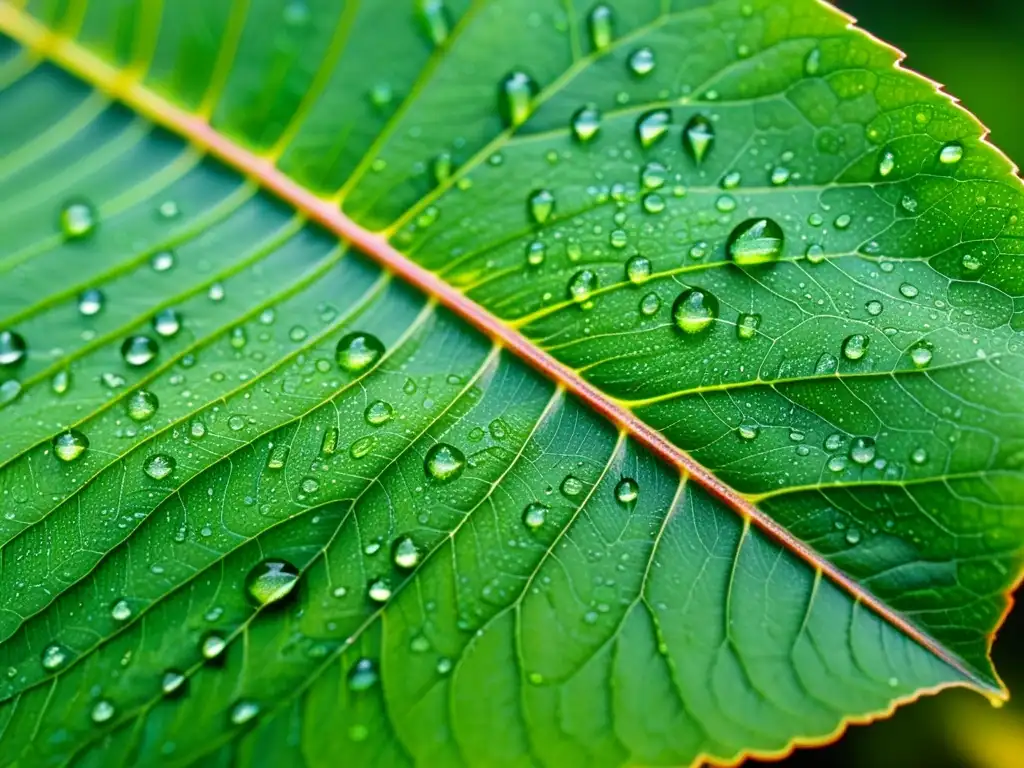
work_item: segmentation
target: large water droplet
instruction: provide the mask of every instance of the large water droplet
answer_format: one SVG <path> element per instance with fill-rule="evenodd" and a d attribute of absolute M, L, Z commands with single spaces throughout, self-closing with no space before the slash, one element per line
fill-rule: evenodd
<path fill-rule="evenodd" d="M 594 51 L 603 51 L 611 44 L 614 34 L 614 15 L 612 10 L 607 4 L 599 4 L 592 9 L 588 15 L 587 19 L 591 43 Z"/>
<path fill-rule="evenodd" d="M 624 478 L 619 481 L 615 488 L 615 496 L 618 502 L 625 504 L 633 503 L 637 500 L 639 493 L 639 485 L 633 478 Z"/>
<path fill-rule="evenodd" d="M 353 665 L 348 674 L 348 686 L 350 690 L 357 692 L 366 690 L 377 684 L 379 677 L 376 664 L 371 660 L 367 658 L 361 658 Z"/>
<path fill-rule="evenodd" d="M 429 38 L 435 46 L 441 46 L 448 40 L 451 25 L 447 10 L 442 0 L 418 0 L 418 6 L 419 16 Z"/>
<path fill-rule="evenodd" d="M 538 224 L 543 224 L 548 221 L 554 211 L 555 205 L 555 198 L 552 192 L 546 189 L 540 189 L 531 193 L 527 202 L 528 213 L 533 221 Z"/>
<path fill-rule="evenodd" d="M 534 80 L 527 74 L 521 71 L 515 71 L 503 79 L 499 87 L 499 105 L 501 114 L 507 127 L 515 128 L 523 124 L 531 114 L 534 98 L 538 92 L 538 88 Z"/>
<path fill-rule="evenodd" d="M 415 543 L 411 537 L 404 537 L 395 543 L 393 553 L 393 559 L 396 566 L 403 569 L 414 569 L 420 560 L 420 553 Z"/>
<path fill-rule="evenodd" d="M 373 335 L 359 332 L 346 335 L 338 342 L 335 355 L 336 361 L 341 369 L 352 374 L 357 374 L 366 370 L 378 361 L 385 351 L 384 345 Z"/>
<path fill-rule="evenodd" d="M 652 271 L 652 265 L 649 259 L 641 255 L 637 255 L 630 258 L 625 265 L 627 279 L 632 283 L 638 285 L 645 283 L 651 277 Z"/>
<path fill-rule="evenodd" d="M 576 111 L 572 117 L 571 124 L 574 136 L 579 142 L 584 143 L 588 142 L 596 136 L 600 129 L 602 113 L 595 106 L 587 105 Z"/>
<path fill-rule="evenodd" d="M 547 513 L 551 509 L 546 505 L 539 502 L 530 502 L 524 509 L 522 515 L 522 520 L 525 526 L 532 530 L 538 529 L 544 525 Z"/>
<path fill-rule="evenodd" d="M 746 220 L 734 229 L 728 240 L 727 251 L 733 262 L 742 267 L 746 267 L 775 262 L 781 258 L 784 240 L 784 234 L 778 224 L 771 219 L 762 218 Z"/>
<path fill-rule="evenodd" d="M 712 147 L 715 140 L 715 134 L 712 122 L 702 115 L 696 115 L 689 120 L 683 131 L 683 141 L 684 147 L 696 163 L 700 164 L 705 158 Z"/>
<path fill-rule="evenodd" d="M 391 420 L 394 414 L 394 408 L 388 403 L 380 399 L 369 404 L 365 410 L 364 415 L 365 421 L 372 426 L 380 426 Z"/>
<path fill-rule="evenodd" d="M 428 450 L 424 462 L 424 468 L 427 476 L 438 482 L 445 483 L 453 481 L 461 475 L 465 467 L 466 459 L 463 453 L 457 447 L 444 443 L 437 443 Z"/>
<path fill-rule="evenodd" d="M 654 53 L 652 49 L 648 47 L 642 47 L 633 52 L 628 59 L 628 65 L 631 72 L 638 77 L 642 77 L 647 75 L 654 70 L 656 62 Z"/>
<path fill-rule="evenodd" d="M 161 480 L 169 476 L 174 470 L 176 466 L 176 460 L 170 455 L 157 453 L 151 456 L 146 459 L 143 465 L 143 469 L 146 475 L 152 479 L 157 480 Z"/>
<path fill-rule="evenodd" d="M 156 358 L 159 351 L 158 343 L 148 336 L 140 335 L 136 335 L 126 338 L 121 347 L 121 354 L 126 363 L 134 367 L 139 367 L 147 364 Z"/>
<path fill-rule="evenodd" d="M 70 462 L 79 458 L 89 448 L 89 440 L 84 434 L 77 430 L 73 429 L 69 429 L 59 434 L 53 438 L 52 444 L 54 452 L 58 459 L 65 462 Z"/>
<path fill-rule="evenodd" d="M 651 147 L 667 133 L 671 120 L 671 113 L 665 109 L 657 109 L 643 113 L 638 119 L 636 125 L 636 135 L 642 147 L 646 149 Z"/>
<path fill-rule="evenodd" d="M 963 158 L 964 152 L 963 146 L 958 142 L 951 142 L 942 147 L 939 154 L 939 159 L 942 164 L 950 165 L 958 163 Z"/>
<path fill-rule="evenodd" d="M 0 366 L 12 366 L 23 361 L 27 351 L 27 346 L 22 336 L 15 332 L 5 330 L 0 332 Z"/>
<path fill-rule="evenodd" d="M 859 334 L 854 334 L 845 339 L 842 346 L 842 351 L 845 358 L 851 361 L 857 361 L 863 358 L 867 351 L 870 340 L 866 336 Z"/>
<path fill-rule="evenodd" d="M 299 577 L 299 571 L 290 563 L 284 560 L 274 559 L 264 561 L 256 565 L 248 574 L 246 580 L 246 590 L 254 602 L 258 605 L 266 605 L 280 601 L 289 595 L 297 585 Z"/>
<path fill-rule="evenodd" d="M 849 458 L 856 463 L 860 465 L 866 465 L 874 460 L 876 453 L 875 440 L 869 437 L 857 437 L 851 442 L 851 446 L 849 452 Z"/>
<path fill-rule="evenodd" d="M 133 420 L 139 422 L 145 421 L 153 417 L 156 413 L 159 407 L 159 402 L 157 396 L 147 390 L 139 390 L 130 395 L 126 403 L 126 410 L 129 417 Z"/>
<path fill-rule="evenodd" d="M 96 214 L 94 208 L 88 203 L 80 200 L 67 202 L 61 209 L 59 220 L 61 232 L 69 239 L 79 239 L 89 236 L 96 228 Z"/>
<path fill-rule="evenodd" d="M 682 292 L 675 301 L 672 308 L 672 313 L 675 324 L 680 330 L 689 335 L 698 334 L 709 329 L 713 322 L 718 317 L 719 305 L 717 299 L 710 293 L 698 288 L 693 288 Z"/>

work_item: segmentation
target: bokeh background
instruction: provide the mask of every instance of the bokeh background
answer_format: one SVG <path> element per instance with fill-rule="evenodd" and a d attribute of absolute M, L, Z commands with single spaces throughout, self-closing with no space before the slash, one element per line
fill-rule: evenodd
<path fill-rule="evenodd" d="M 856 18 L 861 26 L 907 53 L 905 65 L 944 85 L 991 130 L 991 140 L 1020 166 L 1024 166 L 1024 0 L 831 0 Z M 852 727 L 836 745 L 816 750 L 800 750 L 777 766 L 788 768 L 831 766 L 838 768 L 1024 768 L 1024 589 L 1018 606 L 1000 633 L 993 652 L 996 665 L 1013 696 L 1009 704 L 996 710 L 981 696 L 965 691 L 948 691 L 900 709 L 891 719 L 865 727 Z"/>

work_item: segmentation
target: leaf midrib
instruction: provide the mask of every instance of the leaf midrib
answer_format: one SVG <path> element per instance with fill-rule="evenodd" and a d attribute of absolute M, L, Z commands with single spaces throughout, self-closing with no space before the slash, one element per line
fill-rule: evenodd
<path fill-rule="evenodd" d="M 401 217 L 382 233 L 366 229 L 341 212 L 340 198 L 326 199 L 299 184 L 277 168 L 273 161 L 236 143 L 213 128 L 204 117 L 181 108 L 122 71 L 113 66 L 63 34 L 51 30 L 4 0 L 0 0 L 0 30 L 28 49 L 49 60 L 98 90 L 227 164 L 343 240 L 349 242 L 388 271 L 434 300 L 576 397 L 583 404 L 613 424 L 741 516 L 757 525 L 763 532 L 838 586 L 965 677 L 974 687 L 994 700 L 1005 700 L 1009 696 L 1003 684 L 993 685 L 965 662 L 844 573 L 647 424 L 511 327 L 430 271 L 409 259 L 389 242 L 386 235 L 400 229 L 406 217 Z M 440 187 L 417 204 L 421 206 L 444 192 Z M 575 71 L 578 61 L 567 71 Z"/>

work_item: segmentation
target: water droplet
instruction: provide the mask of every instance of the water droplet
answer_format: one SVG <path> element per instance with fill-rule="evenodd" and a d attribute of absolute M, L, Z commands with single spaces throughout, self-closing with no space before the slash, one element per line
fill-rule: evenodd
<path fill-rule="evenodd" d="M 346 335 L 338 342 L 335 355 L 336 362 L 342 370 L 352 374 L 359 374 L 374 365 L 384 353 L 385 349 L 383 344 L 375 336 L 365 333 L 357 332 Z"/>
<path fill-rule="evenodd" d="M 23 361 L 27 351 L 27 346 L 22 336 L 15 332 L 5 330 L 0 332 L 0 366 L 12 366 Z"/>
<path fill-rule="evenodd" d="M 381 400 L 376 400 L 368 405 L 364 413 L 365 422 L 373 426 L 379 426 L 384 424 L 391 420 L 394 414 L 393 407 L 388 403 Z"/>
<path fill-rule="evenodd" d="M 576 111 L 572 117 L 571 123 L 574 136 L 579 142 L 584 143 L 588 142 L 596 136 L 600 129 L 602 113 L 595 107 L 591 105 L 587 105 Z"/>
<path fill-rule="evenodd" d="M 859 465 L 866 465 L 875 459 L 876 452 L 876 448 L 874 439 L 867 437 L 858 437 L 853 439 L 849 452 L 849 458 Z"/>
<path fill-rule="evenodd" d="M 386 580 L 378 579 L 369 585 L 368 596 L 372 602 L 383 603 L 390 599 L 392 592 L 390 585 Z"/>
<path fill-rule="evenodd" d="M 156 341 L 150 337 L 142 335 L 137 335 L 126 338 L 121 347 L 121 354 L 126 363 L 134 367 L 140 367 L 154 360 L 158 353 L 159 349 Z"/>
<path fill-rule="evenodd" d="M 921 342 L 911 348 L 910 353 L 911 358 L 914 365 L 919 368 L 925 368 L 931 363 L 933 356 L 933 352 L 931 346 L 925 342 Z"/>
<path fill-rule="evenodd" d="M 301 481 L 300 487 L 304 494 L 315 494 L 319 489 L 319 483 L 315 478 L 307 477 Z"/>
<path fill-rule="evenodd" d="M 778 166 L 771 170 L 769 178 L 770 183 L 774 186 L 781 186 L 787 184 L 791 177 L 791 172 L 786 167 Z"/>
<path fill-rule="evenodd" d="M 51 389 L 54 394 L 61 395 L 65 394 L 69 390 L 71 383 L 71 373 L 66 369 L 62 369 L 54 374 L 51 380 Z"/>
<path fill-rule="evenodd" d="M 895 156 L 892 151 L 886 150 L 883 153 L 879 162 L 878 169 L 879 175 L 884 178 L 889 176 L 895 168 Z"/>
<path fill-rule="evenodd" d="M 530 115 L 533 107 L 532 103 L 538 91 L 535 81 L 527 74 L 520 71 L 511 73 L 503 79 L 499 87 L 499 101 L 500 111 L 507 127 L 516 128 L 524 123 Z"/>
<path fill-rule="evenodd" d="M 970 272 L 975 272 L 982 267 L 982 261 L 972 254 L 964 254 L 961 260 L 961 264 L 965 271 Z"/>
<path fill-rule="evenodd" d="M 524 525 L 531 530 L 535 530 L 543 526 L 545 522 L 547 514 L 551 507 L 539 502 L 530 502 L 524 509 L 522 515 L 522 520 Z"/>
<path fill-rule="evenodd" d="M 230 721 L 235 725 L 242 725 L 247 723 L 254 719 L 260 712 L 259 705 L 252 701 L 244 700 L 235 704 L 232 708 L 230 714 Z"/>
<path fill-rule="evenodd" d="M 845 538 L 848 544 L 855 545 L 861 541 L 861 534 L 859 530 L 855 528 L 850 528 L 846 533 Z"/>
<path fill-rule="evenodd" d="M 68 429 L 68 430 L 54 437 L 52 443 L 55 455 L 62 461 L 66 462 L 70 462 L 79 458 L 89 448 L 89 440 L 84 434 L 74 429 Z"/>
<path fill-rule="evenodd" d="M 337 448 L 339 434 L 339 430 L 334 426 L 330 426 L 325 431 L 321 444 L 321 453 L 325 455 L 330 455 L 334 454 Z"/>
<path fill-rule="evenodd" d="M 217 657 L 225 650 L 227 643 L 225 639 L 220 635 L 215 633 L 210 633 L 202 640 L 201 647 L 201 653 L 204 658 L 209 660 Z"/>
<path fill-rule="evenodd" d="M 742 180 L 742 174 L 736 170 L 728 173 L 722 178 L 721 185 L 724 190 L 734 190 L 739 186 Z"/>
<path fill-rule="evenodd" d="M 591 303 L 591 297 L 598 287 L 598 278 L 596 273 L 589 269 L 584 269 L 579 271 L 571 278 L 567 288 L 568 297 L 577 303 L 587 308 Z"/>
<path fill-rule="evenodd" d="M 652 265 L 649 259 L 643 256 L 637 255 L 629 259 L 626 264 L 626 276 L 630 282 L 637 285 L 645 283 L 651 277 L 652 271 Z"/>
<path fill-rule="evenodd" d="M 835 356 L 829 353 L 824 353 L 819 358 L 815 367 L 815 375 L 827 375 L 835 373 L 838 369 L 839 361 Z"/>
<path fill-rule="evenodd" d="M 834 220 L 834 226 L 840 230 L 844 230 L 848 228 L 852 222 L 852 217 L 848 214 L 841 214 Z"/>
<path fill-rule="evenodd" d="M 915 464 L 922 465 L 926 462 L 928 457 L 925 448 L 916 448 L 911 455 L 911 461 Z"/>
<path fill-rule="evenodd" d="M 208 297 L 211 301 L 218 302 L 222 301 L 226 295 L 226 291 L 222 283 L 216 282 L 211 284 L 208 290 Z"/>
<path fill-rule="evenodd" d="M 743 440 L 750 441 L 754 440 L 758 436 L 760 427 L 756 424 L 751 422 L 742 422 L 738 428 L 738 434 Z"/>
<path fill-rule="evenodd" d="M 617 484 L 615 488 L 615 496 L 618 502 L 625 504 L 633 503 L 637 500 L 639 493 L 639 485 L 633 478 L 623 478 Z"/>
<path fill-rule="evenodd" d="M 178 671 L 174 670 L 169 670 L 164 673 L 161 682 L 161 690 L 164 695 L 170 695 L 180 690 L 187 681 L 185 675 Z"/>
<path fill-rule="evenodd" d="M 900 292 L 904 297 L 909 298 L 915 298 L 919 292 L 917 287 L 911 284 L 907 283 L 903 283 L 900 287 Z"/>
<path fill-rule="evenodd" d="M 181 321 L 177 312 L 173 309 L 167 308 L 157 312 L 153 319 L 152 324 L 155 331 L 158 335 L 164 338 L 169 338 L 175 336 L 179 331 L 181 327 Z"/>
<path fill-rule="evenodd" d="M 157 396 L 147 390 L 138 390 L 128 397 L 126 404 L 126 410 L 129 417 L 133 420 L 139 422 L 145 421 L 153 417 L 156 413 L 159 407 L 159 402 Z"/>
<path fill-rule="evenodd" d="M 867 351 L 869 344 L 869 340 L 866 336 L 859 334 L 848 336 L 844 341 L 842 347 L 842 352 L 845 358 L 851 361 L 857 361 L 863 358 Z"/>
<path fill-rule="evenodd" d="M 396 566 L 403 569 L 413 569 L 418 565 L 421 555 L 415 543 L 411 537 L 404 537 L 396 542 L 393 552 L 393 559 Z"/>
<path fill-rule="evenodd" d="M 716 298 L 711 294 L 701 289 L 693 288 L 682 292 L 675 301 L 672 308 L 672 313 L 675 324 L 680 330 L 689 335 L 698 334 L 709 329 L 718 315 L 719 306 Z"/>
<path fill-rule="evenodd" d="M 453 162 L 451 154 L 445 151 L 438 154 L 434 159 L 432 165 L 432 171 L 435 183 L 440 186 L 446 183 L 451 177 L 453 170 Z"/>
<path fill-rule="evenodd" d="M 841 455 L 833 455 L 827 463 L 827 467 L 831 472 L 838 473 L 846 469 L 847 463 L 846 457 Z"/>
<path fill-rule="evenodd" d="M 451 671 L 453 664 L 451 660 L 445 657 L 440 657 L 437 663 L 436 670 L 440 675 L 446 675 Z"/>
<path fill-rule="evenodd" d="M 450 33 L 451 23 L 443 0 L 418 0 L 418 7 L 420 20 L 431 42 L 438 47 L 446 42 Z"/>
<path fill-rule="evenodd" d="M 838 433 L 833 433 L 827 437 L 822 446 L 828 451 L 831 452 L 837 451 L 842 445 L 843 441 L 843 436 Z"/>
<path fill-rule="evenodd" d="M 294 589 L 298 583 L 299 573 L 295 566 L 285 560 L 273 559 L 263 561 L 255 566 L 246 577 L 246 590 L 256 604 L 262 606 L 277 602 L 288 596 Z"/>
<path fill-rule="evenodd" d="M 655 193 L 651 193 L 644 196 L 642 202 L 644 210 L 648 213 L 655 214 L 660 213 L 666 208 L 666 203 L 664 199 L 661 195 Z"/>
<path fill-rule="evenodd" d="M 747 220 L 735 228 L 728 239 L 727 251 L 733 262 L 742 267 L 746 267 L 775 262 L 781 258 L 784 240 L 784 235 L 778 224 L 769 218 Z"/>
<path fill-rule="evenodd" d="M 612 9 L 607 4 L 599 4 L 592 9 L 588 15 L 587 19 L 592 47 L 596 51 L 603 51 L 612 43 L 614 32 L 614 17 Z"/>
<path fill-rule="evenodd" d="M 807 55 L 804 62 L 804 71 L 806 75 L 811 76 L 818 74 L 820 67 L 820 63 L 821 53 L 819 48 L 814 48 Z"/>
<path fill-rule="evenodd" d="M 461 475 L 465 467 L 466 460 L 464 455 L 457 447 L 444 443 L 437 443 L 428 450 L 424 462 L 425 474 L 437 482 L 445 483 L 453 481 Z"/>
<path fill-rule="evenodd" d="M 350 690 L 357 692 L 366 690 L 377 684 L 379 677 L 376 665 L 373 661 L 367 658 L 361 658 L 355 662 L 348 674 L 348 686 Z"/>
<path fill-rule="evenodd" d="M 530 242 L 527 246 L 527 263 L 531 266 L 538 266 L 543 263 L 546 256 L 546 245 L 541 241 L 537 240 Z"/>
<path fill-rule="evenodd" d="M 636 134 L 642 148 L 650 148 L 667 133 L 671 120 L 671 113 L 665 109 L 657 109 L 643 113 L 638 119 L 636 125 Z"/>
<path fill-rule="evenodd" d="M 248 342 L 247 334 L 244 327 L 236 326 L 229 331 L 229 343 L 232 348 L 238 350 L 244 349 Z"/>
<path fill-rule="evenodd" d="M 628 65 L 631 72 L 638 77 L 642 77 L 647 75 L 654 70 L 656 62 L 654 53 L 652 49 L 648 47 L 642 47 L 630 54 L 628 61 Z"/>
<path fill-rule="evenodd" d="M 130 604 L 123 598 L 115 602 L 111 608 L 111 616 L 115 621 L 122 622 L 126 621 L 132 616 L 132 610 Z"/>
<path fill-rule="evenodd" d="M 104 294 L 99 289 L 91 288 L 82 292 L 78 298 L 78 309 L 81 315 L 89 317 L 94 316 L 102 311 L 104 304 Z"/>
<path fill-rule="evenodd" d="M 180 215 L 180 209 L 177 203 L 172 200 L 166 200 L 160 204 L 157 210 L 159 216 L 164 219 L 172 219 Z"/>
<path fill-rule="evenodd" d="M 115 709 L 112 703 L 107 700 L 101 699 L 94 704 L 91 710 L 90 716 L 93 722 L 99 724 L 109 721 L 115 715 Z"/>
<path fill-rule="evenodd" d="M 51 644 L 44 649 L 41 658 L 42 665 L 44 669 L 51 672 L 59 669 L 66 664 L 69 659 L 70 654 L 63 646 L 56 644 Z"/>
<path fill-rule="evenodd" d="M 879 301 L 875 300 L 871 300 L 865 304 L 865 308 L 869 315 L 874 316 L 878 316 L 883 312 L 884 308 L 883 304 Z"/>
<path fill-rule="evenodd" d="M 661 306 L 661 300 L 657 293 L 648 293 L 640 300 L 639 309 L 640 313 L 647 317 L 652 316 L 658 312 Z"/>
<path fill-rule="evenodd" d="M 741 314 L 737 326 L 737 335 L 740 340 L 747 340 L 752 338 L 757 334 L 761 321 L 761 316 L 757 314 Z"/>
<path fill-rule="evenodd" d="M 942 164 L 950 165 L 958 163 L 963 158 L 964 150 L 963 146 L 958 142 L 951 142 L 942 147 L 939 154 L 939 159 Z"/>
<path fill-rule="evenodd" d="M 82 201 L 72 201 L 65 204 L 61 210 L 59 220 L 61 232 L 69 239 L 79 239 L 87 237 L 96 229 L 96 214 L 94 209 L 89 203 Z"/>
<path fill-rule="evenodd" d="M 155 480 L 161 480 L 169 476 L 175 468 L 176 462 L 174 458 L 165 454 L 154 454 L 146 459 L 143 466 L 144 471 L 146 475 Z"/>
<path fill-rule="evenodd" d="M 175 263 L 175 257 L 172 251 L 162 251 L 153 255 L 149 264 L 153 270 L 159 273 L 165 272 L 171 269 Z"/>
<path fill-rule="evenodd" d="M 281 469 L 285 466 L 290 450 L 288 444 L 282 444 L 271 445 L 266 464 L 268 470 L 276 471 Z"/>
<path fill-rule="evenodd" d="M 684 147 L 697 164 L 702 163 L 710 150 L 715 140 L 715 134 L 713 126 L 707 118 L 701 115 L 694 115 L 684 128 L 683 137 Z"/>
<path fill-rule="evenodd" d="M 200 419 L 194 419 L 190 425 L 190 432 L 193 437 L 198 439 L 204 437 L 206 433 L 206 426 Z"/>
<path fill-rule="evenodd" d="M 567 475 L 564 479 L 560 487 L 561 492 L 566 496 L 570 498 L 574 498 L 583 492 L 585 486 L 582 481 L 572 475 Z"/>
<path fill-rule="evenodd" d="M 545 188 L 532 192 L 528 198 L 527 204 L 530 217 L 536 224 L 544 224 L 551 216 L 555 207 L 555 199 L 553 193 Z"/>

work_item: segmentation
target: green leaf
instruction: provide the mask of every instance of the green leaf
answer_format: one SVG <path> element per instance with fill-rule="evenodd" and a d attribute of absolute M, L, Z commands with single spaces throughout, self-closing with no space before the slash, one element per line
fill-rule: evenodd
<path fill-rule="evenodd" d="M 960 684 L 1003 697 L 988 649 L 1021 571 L 1024 419 L 1020 256 L 1024 251 L 1022 186 L 975 119 L 831 8 L 813 0 L 629 0 L 596 7 L 588 0 L 271 1 L 0 0 L 0 593 L 0 765 L 305 764 L 347 765 L 678 764 L 783 754 L 795 745 L 822 743 L 921 694 Z"/>

